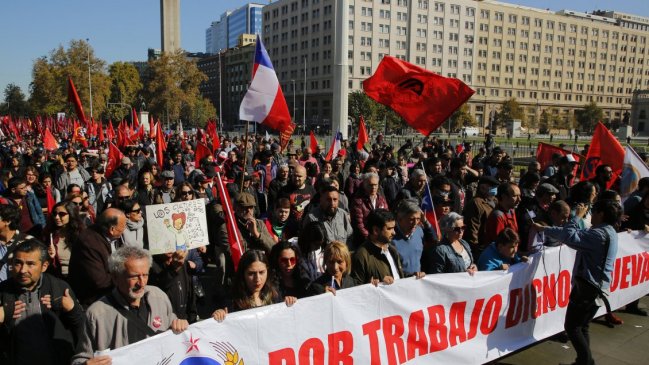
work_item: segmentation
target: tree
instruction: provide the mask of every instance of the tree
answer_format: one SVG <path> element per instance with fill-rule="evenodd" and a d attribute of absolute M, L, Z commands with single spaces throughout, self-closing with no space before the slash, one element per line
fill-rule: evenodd
<path fill-rule="evenodd" d="M 109 102 L 114 103 L 122 103 L 130 105 L 137 109 L 138 96 L 142 91 L 143 86 L 138 72 L 134 65 L 130 63 L 116 62 L 109 66 L 109 74 L 111 82 Z M 105 115 L 108 119 L 115 120 L 120 120 L 132 112 L 122 105 L 112 105 L 107 108 Z"/>
<path fill-rule="evenodd" d="M 88 43 L 82 40 L 72 40 L 67 50 L 61 46 L 51 51 L 49 57 L 43 56 L 35 61 L 32 72 L 32 81 L 30 85 L 31 94 L 30 103 L 34 113 L 51 115 L 61 111 L 71 112 L 75 109 L 67 103 L 67 78 L 71 76 L 84 107 L 84 111 L 87 117 L 91 118 L 90 111 L 88 76 L 89 63 L 92 87 L 93 117 L 97 117 L 103 113 L 110 90 L 110 80 L 106 72 L 106 62 L 95 57 L 94 52 Z"/>
<path fill-rule="evenodd" d="M 4 103 L 0 107 L 0 115 L 10 115 L 13 117 L 21 117 L 26 116 L 29 112 L 29 107 L 24 95 L 20 87 L 15 84 L 11 83 L 6 86 L 4 93 Z"/>
<path fill-rule="evenodd" d="M 582 109 L 575 110 L 576 117 L 579 127 L 583 130 L 587 132 L 592 132 L 594 129 L 596 124 L 603 119 L 603 111 L 595 102 L 591 102 L 585 105 Z"/>
<path fill-rule="evenodd" d="M 193 108 L 185 107 L 183 109 L 181 115 L 182 120 L 194 121 L 193 125 L 200 127 L 204 127 L 209 119 L 216 119 L 216 110 L 212 103 L 206 98 L 200 98 L 195 101 Z"/>
<path fill-rule="evenodd" d="M 507 128 L 507 123 L 515 119 L 521 120 L 522 126 L 526 126 L 526 122 L 524 110 L 516 100 L 515 98 L 512 98 L 504 101 L 496 118 L 496 127 Z"/>
<path fill-rule="evenodd" d="M 382 123 L 383 118 L 381 118 L 381 124 L 377 119 L 379 113 L 382 106 L 369 97 L 362 91 L 353 91 L 349 93 L 348 100 L 348 116 L 352 118 L 355 123 L 355 127 L 357 127 L 359 122 L 360 116 L 364 117 L 366 123 L 369 128 L 378 128 Z"/>
<path fill-rule="evenodd" d="M 165 116 L 168 122 L 174 122 L 183 117 L 183 125 L 198 125 L 207 121 L 194 119 L 197 114 L 204 114 L 194 112 L 194 108 L 205 108 L 200 102 L 202 99 L 199 92 L 200 83 L 207 80 L 207 76 L 198 69 L 195 63 L 187 59 L 182 50 L 172 53 L 165 53 L 159 58 L 148 62 L 148 82 L 145 88 L 145 93 L 149 102 L 149 110 L 157 115 Z M 210 114 L 215 117 L 216 112 Z"/>
<path fill-rule="evenodd" d="M 461 107 L 456 110 L 450 118 L 451 120 L 451 130 L 457 130 L 463 127 L 476 126 L 477 122 L 474 116 L 470 114 L 468 104 L 464 103 Z"/>

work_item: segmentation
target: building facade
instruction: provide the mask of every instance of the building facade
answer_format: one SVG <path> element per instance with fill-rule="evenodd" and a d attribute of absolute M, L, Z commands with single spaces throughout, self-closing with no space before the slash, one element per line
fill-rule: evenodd
<path fill-rule="evenodd" d="M 227 42 L 227 32 L 228 16 L 233 12 L 227 11 L 221 15 L 220 20 L 212 23 L 210 27 L 206 31 L 206 53 L 211 54 L 215 54 L 224 49 L 228 49 Z"/>
<path fill-rule="evenodd" d="M 649 136 L 649 90 L 636 90 L 633 94 L 631 104 L 630 123 L 633 127 L 633 131 L 637 133 L 638 136 Z"/>
<path fill-rule="evenodd" d="M 206 53 L 211 54 L 215 54 L 222 50 L 230 48 L 237 47 L 239 38 L 243 34 L 261 34 L 262 30 L 262 4 L 249 3 L 233 11 L 228 11 L 222 14 L 219 20 L 212 23 L 210 27 L 206 29 Z"/>
<path fill-rule="evenodd" d="M 362 89 L 362 81 L 372 75 L 384 55 L 392 55 L 443 75 L 460 79 L 477 91 L 468 104 L 480 127 L 487 125 L 489 119 L 504 101 L 514 97 L 524 107 L 527 121 L 534 126 L 543 111 L 558 115 L 565 120 L 572 120 L 575 111 L 593 100 L 604 110 L 606 120 L 621 120 L 625 112 L 629 111 L 633 90 L 649 88 L 649 47 L 647 43 L 649 22 L 646 18 L 613 12 L 604 16 L 566 10 L 557 12 L 492 1 L 448 0 L 348 0 L 349 7 L 348 68 L 348 83 L 350 91 Z M 335 0 L 279 0 L 263 7 L 263 37 L 291 110 L 298 109 L 296 122 L 302 119 L 301 110 L 306 109 L 306 124 L 326 123 L 331 118 L 332 92 L 332 69 L 334 46 Z M 628 26 L 630 19 L 637 25 Z"/>

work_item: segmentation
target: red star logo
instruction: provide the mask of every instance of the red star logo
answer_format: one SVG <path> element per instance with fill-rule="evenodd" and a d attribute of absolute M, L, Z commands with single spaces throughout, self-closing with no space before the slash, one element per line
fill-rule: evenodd
<path fill-rule="evenodd" d="M 189 346 L 188 351 L 187 349 L 186 354 L 190 353 L 192 351 L 199 351 L 198 346 L 198 344 L 197 344 L 200 339 L 200 338 L 193 339 L 193 335 L 190 334 L 190 338 L 189 341 L 182 342 Z"/>

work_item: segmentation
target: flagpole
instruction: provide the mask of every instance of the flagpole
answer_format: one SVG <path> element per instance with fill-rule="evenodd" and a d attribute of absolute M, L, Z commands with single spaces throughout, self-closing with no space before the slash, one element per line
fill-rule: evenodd
<path fill-rule="evenodd" d="M 93 110 L 92 93 L 91 74 L 90 53 L 89 38 L 86 38 L 87 46 L 87 50 L 88 70 L 89 94 L 91 119 L 92 121 L 93 115 Z M 86 122 L 87 124 L 87 121 L 83 121 Z"/>
<path fill-rule="evenodd" d="M 249 125 L 249 121 L 246 121 L 246 126 L 244 143 L 243 154 L 243 168 L 240 185 L 240 192 L 243 192 L 245 176 L 246 171 L 247 171 L 246 167 L 247 159 L 247 149 L 248 141 Z"/>

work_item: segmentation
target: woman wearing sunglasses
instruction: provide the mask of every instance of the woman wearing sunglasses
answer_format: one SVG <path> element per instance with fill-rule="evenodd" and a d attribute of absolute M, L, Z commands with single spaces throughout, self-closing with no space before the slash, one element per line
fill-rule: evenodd
<path fill-rule="evenodd" d="M 122 234 L 123 245 L 137 247 L 141 249 L 148 249 L 148 238 L 146 233 L 145 220 L 143 217 L 141 205 L 135 199 L 127 199 L 121 201 L 118 208 L 123 211 L 127 219 L 126 224 L 126 228 Z"/>
<path fill-rule="evenodd" d="M 196 199 L 196 194 L 191 184 L 187 182 L 183 182 L 176 188 L 176 192 L 174 201 L 177 202 L 188 201 Z"/>
<path fill-rule="evenodd" d="M 71 246 L 76 240 L 79 233 L 85 229 L 85 225 L 83 219 L 80 215 L 76 204 L 69 202 L 59 202 L 53 206 L 52 213 L 49 217 L 46 227 L 43 233 L 42 241 L 49 245 L 49 253 L 52 263 L 48 268 L 48 272 L 62 278 L 68 277 L 68 269 L 71 252 Z"/>
<path fill-rule="evenodd" d="M 442 233 L 442 239 L 440 243 L 432 248 L 425 250 L 422 256 L 422 267 L 427 274 L 445 273 L 468 272 L 471 276 L 477 271 L 477 267 L 474 262 L 469 244 L 462 237 L 465 229 L 463 217 L 455 212 L 452 212 L 442 218 L 439 222 L 440 229 Z"/>
<path fill-rule="evenodd" d="M 299 249 L 288 241 L 281 241 L 274 245 L 270 254 L 270 266 L 273 282 L 278 290 L 280 297 L 284 298 L 288 296 L 299 298 L 306 296 L 306 288 L 309 282 L 301 278 L 300 272 L 300 268 L 298 264 L 299 256 Z"/>

